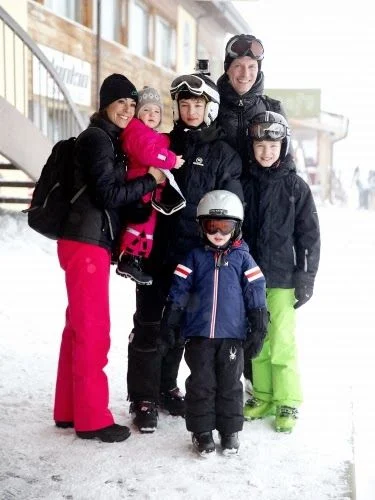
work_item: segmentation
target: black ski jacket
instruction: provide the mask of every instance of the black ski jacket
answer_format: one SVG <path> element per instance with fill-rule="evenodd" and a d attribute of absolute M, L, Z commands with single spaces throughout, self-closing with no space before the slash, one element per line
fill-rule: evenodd
<path fill-rule="evenodd" d="M 184 158 L 185 162 L 181 168 L 172 170 L 176 180 L 186 200 L 186 207 L 172 215 L 167 216 L 160 214 L 154 238 L 154 245 L 150 260 L 154 263 L 154 273 L 158 271 L 160 265 L 166 265 L 168 269 L 167 276 L 172 275 L 175 267 L 188 252 L 201 243 L 199 226 L 196 220 L 196 212 L 199 201 L 208 191 L 219 189 L 228 190 L 236 194 L 243 200 L 243 196 L 240 177 L 242 167 L 240 157 L 231 147 L 228 143 L 222 140 L 223 130 L 215 123 L 208 127 L 196 130 L 187 129 L 183 124 L 177 124 L 169 135 L 171 142 L 170 149 Z M 167 186 L 163 191 L 163 199 L 167 200 L 173 193 Z"/>
<path fill-rule="evenodd" d="M 262 95 L 264 90 L 264 77 L 263 72 L 259 72 L 256 81 L 250 90 L 245 94 L 240 96 L 233 88 L 229 81 L 227 74 L 225 73 L 220 77 L 217 83 L 220 96 L 220 104 L 218 118 L 218 122 L 223 128 L 226 134 L 226 139 L 233 148 L 240 154 L 244 167 L 248 162 L 248 151 L 247 129 L 252 118 L 258 114 L 265 111 L 273 111 L 282 114 L 285 118 L 285 113 L 280 102 L 267 96 Z"/>
<path fill-rule="evenodd" d="M 262 168 L 255 161 L 243 172 L 242 179 L 245 201 L 245 217 L 243 227 L 243 237 L 248 244 L 252 255 L 264 274 L 268 288 L 293 288 L 297 285 L 304 284 L 313 285 L 318 268 L 320 255 L 320 234 L 318 216 L 314 200 L 308 184 L 297 174 L 294 162 L 289 155 L 278 167 Z"/>
<path fill-rule="evenodd" d="M 143 195 L 153 190 L 156 186 L 156 182 L 153 176 L 148 174 L 131 181 L 125 181 L 125 171 L 124 156 L 121 150 L 118 139 L 121 129 L 112 123 L 100 118 L 91 121 L 89 127 L 78 137 L 75 147 L 75 158 L 76 162 L 74 188 L 73 192 L 77 192 L 86 183 L 87 188 L 72 205 L 61 238 L 89 243 L 112 249 L 123 223 L 126 210 L 125 206 L 140 199 Z"/>

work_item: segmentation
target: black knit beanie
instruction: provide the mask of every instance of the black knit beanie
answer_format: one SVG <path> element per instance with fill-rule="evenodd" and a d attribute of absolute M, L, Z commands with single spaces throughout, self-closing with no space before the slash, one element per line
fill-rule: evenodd
<path fill-rule="evenodd" d="M 113 102 L 119 99 L 124 98 L 130 98 L 138 102 L 138 94 L 135 86 L 123 75 L 115 73 L 105 78 L 101 86 L 100 91 L 100 102 L 99 109 L 101 110 L 105 108 Z"/>

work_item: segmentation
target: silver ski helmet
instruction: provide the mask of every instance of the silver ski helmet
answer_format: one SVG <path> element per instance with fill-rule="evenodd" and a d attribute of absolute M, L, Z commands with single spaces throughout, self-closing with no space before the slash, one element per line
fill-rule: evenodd
<path fill-rule="evenodd" d="M 179 99 L 184 98 L 205 97 L 206 103 L 204 117 L 204 122 L 208 127 L 217 118 L 220 102 L 220 98 L 217 86 L 208 76 L 201 73 L 190 74 L 182 75 L 174 79 L 170 88 L 170 93 L 173 103 L 173 120 L 176 124 L 180 118 L 178 104 Z"/>
<path fill-rule="evenodd" d="M 233 229 L 232 240 L 236 240 L 240 236 L 242 224 L 244 216 L 244 211 L 242 202 L 236 194 L 226 190 L 214 190 L 205 194 L 200 201 L 197 207 L 197 219 L 204 233 L 203 220 L 222 219 L 231 220 L 235 222 Z"/>
<path fill-rule="evenodd" d="M 281 141 L 282 143 L 280 154 L 280 161 L 284 160 L 288 152 L 290 144 L 290 129 L 284 116 L 278 113 L 270 111 L 266 111 L 256 115 L 251 121 L 248 130 L 248 134 L 252 143 L 255 140 Z M 253 155 L 251 147 L 250 151 L 250 155 Z"/>

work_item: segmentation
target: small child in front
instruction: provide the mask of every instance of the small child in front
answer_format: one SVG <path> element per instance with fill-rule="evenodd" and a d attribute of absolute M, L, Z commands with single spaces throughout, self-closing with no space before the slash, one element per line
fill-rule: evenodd
<path fill-rule="evenodd" d="M 120 140 L 124 151 L 128 157 L 127 179 L 130 180 L 146 174 L 150 166 L 169 170 L 180 167 L 184 162 L 181 156 L 176 155 L 168 149 L 170 140 L 166 134 L 158 133 L 155 129 L 160 125 L 162 117 L 162 104 L 160 96 L 156 89 L 149 87 L 144 87 L 138 94 L 138 101 L 135 111 L 135 117 L 131 119 L 126 127 L 120 135 Z M 149 193 L 142 198 L 142 203 L 147 215 L 147 220 L 137 223 L 128 223 L 121 236 L 119 252 L 119 260 L 116 273 L 124 277 L 128 277 L 140 285 L 152 285 L 152 277 L 143 271 L 143 259 L 148 257 L 152 249 L 153 238 L 157 217 L 157 212 L 151 205 L 152 195 L 156 201 L 160 199 L 164 184 L 159 184 L 155 190 L 155 194 Z"/>
<path fill-rule="evenodd" d="M 243 392 L 241 378 L 244 364 L 243 343 L 248 343 L 247 352 L 254 357 L 260 350 L 267 331 L 268 315 L 266 306 L 265 281 L 263 274 L 251 256 L 247 245 L 241 238 L 241 227 L 243 219 L 243 205 L 237 195 L 225 190 L 216 190 L 207 193 L 200 201 L 197 208 L 197 217 L 203 236 L 202 245 L 192 250 L 181 263 L 177 265 L 161 323 L 160 351 L 166 350 L 181 340 L 181 335 L 185 340 L 185 360 L 191 372 L 186 381 L 186 427 L 192 434 L 193 448 L 203 457 L 214 455 L 216 449 L 212 430 L 218 429 L 223 455 L 237 454 L 239 447 L 238 433 L 243 428 Z"/>

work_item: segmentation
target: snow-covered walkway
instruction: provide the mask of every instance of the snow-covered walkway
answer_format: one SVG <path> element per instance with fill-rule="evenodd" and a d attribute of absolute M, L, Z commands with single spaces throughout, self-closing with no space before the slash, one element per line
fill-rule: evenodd
<path fill-rule="evenodd" d="M 210 460 L 198 459 L 191 450 L 190 439 L 182 419 L 161 413 L 158 431 L 152 435 L 140 435 L 132 428 L 132 435 L 125 443 L 109 444 L 79 440 L 73 430 L 61 430 L 54 427 L 51 415 L 57 358 L 66 300 L 63 275 L 55 256 L 55 243 L 40 237 L 27 228 L 23 216 L 0 215 L 0 500 L 66 499 L 79 500 L 139 499 L 282 500 L 344 500 L 352 498 L 355 484 L 357 488 L 357 500 L 370 500 L 369 476 L 375 469 L 373 446 L 374 433 L 373 391 L 371 367 L 374 361 L 374 330 L 373 323 L 374 295 L 375 213 L 327 207 L 319 209 L 322 231 L 322 259 L 313 299 L 300 309 L 298 320 L 301 367 L 305 399 L 294 434 L 284 436 L 273 431 L 270 419 L 245 424 L 241 436 L 240 456 L 228 459 L 218 454 Z M 112 344 L 107 372 L 110 380 L 111 406 L 118 422 L 131 425 L 126 398 L 126 364 L 127 340 L 134 308 L 134 288 L 132 283 L 119 277 L 113 272 L 111 284 L 112 318 Z M 180 385 L 183 389 L 187 370 L 183 363 L 180 372 Z M 353 477 L 353 447 L 357 466 Z"/>

